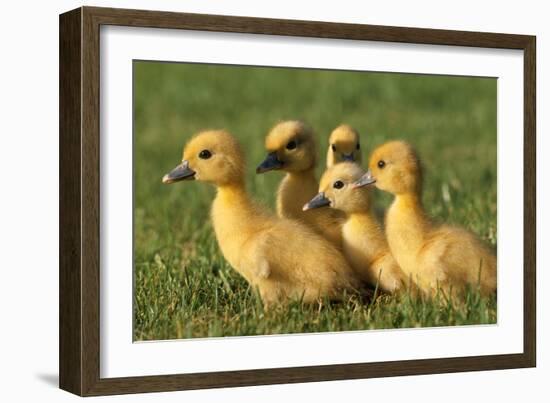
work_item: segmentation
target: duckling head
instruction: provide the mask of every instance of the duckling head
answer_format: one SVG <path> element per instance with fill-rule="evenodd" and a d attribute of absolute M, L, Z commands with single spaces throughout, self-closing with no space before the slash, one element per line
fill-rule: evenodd
<path fill-rule="evenodd" d="M 348 161 L 355 162 L 361 164 L 362 158 L 360 148 L 360 142 L 359 133 L 352 127 L 346 124 L 342 124 L 332 131 L 329 140 L 329 148 L 327 154 L 327 168 L 339 162 Z"/>
<path fill-rule="evenodd" d="M 326 170 L 321 179 L 319 189 L 319 193 L 309 202 L 303 208 L 304 211 L 325 206 L 340 210 L 348 214 L 367 211 L 369 208 L 369 197 L 370 191 L 369 187 L 363 187 L 355 190 L 354 183 L 361 178 L 364 172 L 357 164 L 350 162 L 342 162 L 331 167 Z"/>
<path fill-rule="evenodd" d="M 283 170 L 289 172 L 301 172 L 314 168 L 316 161 L 316 146 L 313 131 L 310 127 L 303 122 L 299 121 L 283 121 L 272 128 L 265 140 L 265 144 L 268 154 L 264 161 L 257 167 L 256 172 L 263 173 L 272 170 Z"/>
<path fill-rule="evenodd" d="M 244 181 L 244 157 L 240 146 L 236 139 L 229 133 L 223 130 L 212 130 L 201 132 L 195 135 L 185 146 L 183 152 L 183 158 L 181 164 L 163 177 L 163 183 L 168 184 L 184 180 L 198 180 L 211 183 L 217 186 L 222 186 L 234 184 L 242 184 Z"/>
<path fill-rule="evenodd" d="M 354 184 L 356 188 L 375 183 L 378 188 L 393 194 L 420 193 L 422 186 L 422 171 L 420 162 L 416 152 L 411 145 L 403 141 L 391 141 L 380 146 L 374 150 L 369 162 L 369 171 L 363 175 L 361 179 Z"/>

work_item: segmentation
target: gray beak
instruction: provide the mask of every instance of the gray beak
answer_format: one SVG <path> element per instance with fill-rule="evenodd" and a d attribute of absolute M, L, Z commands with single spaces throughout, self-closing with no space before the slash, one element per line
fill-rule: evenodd
<path fill-rule="evenodd" d="M 326 206 L 330 206 L 331 203 L 329 199 L 325 197 L 325 192 L 321 192 L 316 195 L 316 196 L 303 206 L 303 211 L 306 211 L 312 209 Z"/>
<path fill-rule="evenodd" d="M 184 180 L 194 180 L 195 172 L 189 166 L 189 162 L 185 160 L 183 162 L 167 174 L 161 179 L 164 184 L 169 184 Z"/>
<path fill-rule="evenodd" d="M 352 184 L 352 188 L 357 188 L 365 186 L 370 185 L 376 182 L 376 180 L 373 176 L 370 170 L 368 170 L 362 177 Z"/>
<path fill-rule="evenodd" d="M 256 172 L 258 174 L 263 173 L 268 171 L 280 169 L 283 165 L 283 161 L 282 163 L 277 157 L 276 151 L 268 154 L 264 161 L 257 167 Z"/>
<path fill-rule="evenodd" d="M 355 160 L 355 159 L 352 152 L 348 155 L 344 153 L 342 153 L 342 159 L 343 161 L 347 161 L 354 162 Z"/>

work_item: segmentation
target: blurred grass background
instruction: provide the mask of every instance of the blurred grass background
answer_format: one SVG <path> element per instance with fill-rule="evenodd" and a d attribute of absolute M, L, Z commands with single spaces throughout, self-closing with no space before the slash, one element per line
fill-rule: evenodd
<path fill-rule="evenodd" d="M 138 340 L 364 329 L 492 323 L 496 322 L 496 298 L 485 300 L 474 294 L 458 307 L 441 301 L 425 301 L 404 297 L 382 296 L 368 305 L 353 300 L 321 309 L 295 304 L 265 313 L 258 299 L 236 272 L 231 269 L 219 252 L 209 219 L 209 212 L 214 190 L 203 183 L 183 183 L 167 186 L 161 183 L 162 176 L 181 161 L 182 146 L 194 132 L 210 128 L 225 128 L 239 138 L 247 154 L 248 169 L 247 184 L 253 196 L 273 209 L 276 189 L 282 173 L 255 175 L 254 168 L 264 157 L 263 139 L 269 129 L 280 120 L 303 119 L 316 130 L 320 154 L 319 175 L 323 170 L 329 132 L 343 121 L 359 129 L 365 161 L 373 147 L 390 139 L 405 139 L 416 146 L 425 167 L 424 203 L 429 213 L 437 219 L 466 226 L 496 248 L 496 177 L 497 173 L 496 124 L 497 79 L 484 78 L 210 65 L 134 61 L 134 338 Z M 377 203 L 385 208 L 391 199 L 377 190 Z"/>

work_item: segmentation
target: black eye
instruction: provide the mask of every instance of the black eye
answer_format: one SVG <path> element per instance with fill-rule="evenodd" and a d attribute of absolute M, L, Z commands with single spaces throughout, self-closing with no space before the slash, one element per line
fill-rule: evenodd
<path fill-rule="evenodd" d="M 336 189 L 340 189 L 344 187 L 344 183 L 342 181 L 338 180 L 339 181 L 334 182 L 333 187 Z"/>
<path fill-rule="evenodd" d="M 336 146 L 333 144 L 331 147 L 333 152 L 336 152 Z"/>
<path fill-rule="evenodd" d="M 384 168 L 386 164 L 385 161 L 381 160 L 377 162 L 377 164 L 380 169 L 383 169 Z"/>
<path fill-rule="evenodd" d="M 206 150 L 202 150 L 199 154 L 199 158 L 204 159 L 209 159 L 212 155 L 210 151 L 205 149 Z"/>
<path fill-rule="evenodd" d="M 361 144 L 357 143 L 356 148 L 358 150 L 360 150 L 360 145 Z"/>
<path fill-rule="evenodd" d="M 297 146 L 297 145 L 296 141 L 293 140 L 291 141 L 286 145 L 286 149 L 291 150 L 295 149 Z"/>

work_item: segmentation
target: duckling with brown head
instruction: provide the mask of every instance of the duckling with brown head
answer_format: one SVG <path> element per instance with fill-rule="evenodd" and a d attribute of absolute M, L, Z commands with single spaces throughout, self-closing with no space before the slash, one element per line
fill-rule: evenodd
<path fill-rule="evenodd" d="M 343 212 L 346 216 L 342 229 L 343 233 L 342 247 L 345 256 L 356 273 L 366 282 L 373 286 L 378 285 L 381 290 L 392 293 L 404 288 L 407 283 L 407 278 L 397 264 L 389 249 L 383 229 L 375 215 L 371 203 L 371 189 L 364 187 L 360 189 L 354 189 L 353 184 L 365 173 L 357 164 L 349 162 L 341 162 L 326 170 L 321 179 L 318 195 L 304 206 L 304 210 L 326 206 Z"/>
<path fill-rule="evenodd" d="M 305 225 L 297 221 L 278 218 L 270 214 L 250 199 L 245 188 L 244 174 L 245 168 L 244 156 L 236 139 L 226 131 L 216 130 L 202 132 L 193 137 L 184 148 L 182 163 L 163 178 L 163 183 L 172 183 L 184 180 L 196 180 L 210 183 L 217 187 L 217 194 L 212 206 L 211 218 L 218 243 L 223 254 L 231 266 L 259 291 L 264 304 L 269 305 L 293 299 L 299 299 L 305 302 L 313 302 L 322 297 L 338 299 L 346 292 L 353 292 L 359 288 L 360 282 L 340 252 L 329 242 Z"/>
<path fill-rule="evenodd" d="M 277 193 L 277 212 L 278 216 L 298 220 L 305 223 L 324 236 L 337 247 L 341 247 L 341 232 L 342 214 L 334 210 L 318 210 L 303 212 L 301 207 L 317 193 L 318 183 L 314 173 L 317 160 L 317 150 L 313 130 L 307 125 L 300 121 L 283 121 L 272 128 L 265 140 L 265 144 L 268 154 L 264 161 L 257 168 L 256 173 L 263 173 L 274 170 L 282 170 L 286 173 L 279 186 Z"/>
<path fill-rule="evenodd" d="M 391 252 L 406 275 L 411 277 L 424 292 L 432 294 L 439 289 L 449 293 L 462 294 L 468 287 L 479 290 L 484 296 L 496 292 L 497 271 L 495 254 L 472 233 L 464 229 L 447 225 L 436 225 L 427 217 L 422 204 L 422 168 L 417 154 L 410 144 L 400 141 L 393 141 L 382 145 L 373 152 L 369 164 L 369 171 L 353 185 L 358 188 L 374 183 L 378 189 L 394 194 L 394 200 L 386 214 L 386 233 Z"/>

